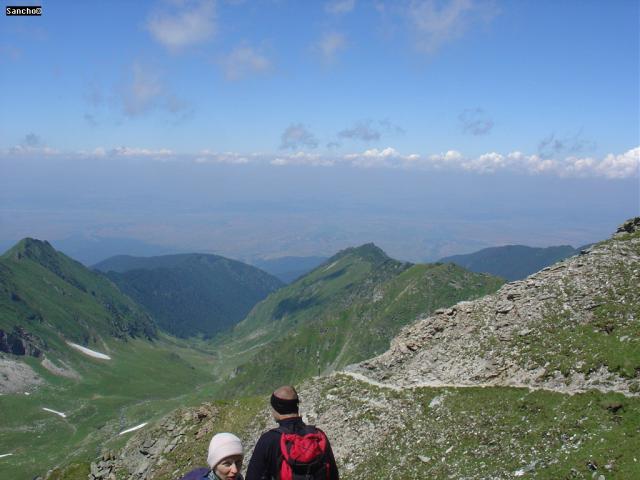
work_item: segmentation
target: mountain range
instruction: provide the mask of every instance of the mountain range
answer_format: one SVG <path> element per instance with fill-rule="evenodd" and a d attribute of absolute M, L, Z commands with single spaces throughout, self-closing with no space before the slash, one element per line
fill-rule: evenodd
<path fill-rule="evenodd" d="M 542 248 L 519 245 L 507 245 L 503 246 L 486 248 L 470 254 L 457 255 L 441 258 L 438 262 L 447 263 L 453 263 L 472 271 L 482 273 L 486 273 L 498 276 L 509 281 L 520 280 L 546 267 L 566 258 L 580 253 L 587 246 L 576 249 L 569 245 L 546 247 Z"/>
<path fill-rule="evenodd" d="M 201 335 L 209 338 L 222 330 L 231 327 L 244 318 L 255 304 L 283 285 L 281 281 L 258 268 L 220 256 L 208 254 L 180 254 L 152 257 L 115 256 L 96 264 L 93 268 L 103 272 L 126 294 L 145 308 L 155 320 L 157 325 L 169 333 L 182 337 Z"/>
<path fill-rule="evenodd" d="M 389 342 L 402 326 L 412 322 L 422 313 L 449 306 L 462 299 L 475 298 L 494 291 L 503 283 L 500 279 L 488 275 L 473 273 L 451 264 L 414 264 L 393 260 L 372 243 L 343 250 L 312 271 L 291 284 L 278 290 L 256 305 L 246 318 L 219 344 L 218 351 L 226 360 L 225 367 L 234 367 L 231 372 L 218 372 L 221 377 L 230 376 L 225 385 L 225 395 L 266 392 L 272 384 L 294 382 L 310 376 L 327 373 L 351 363 L 365 359 L 388 348 Z"/>
<path fill-rule="evenodd" d="M 329 437 L 343 478 L 349 480 L 380 477 L 392 472 L 407 478 L 598 478 L 628 479 L 640 477 L 638 423 L 640 415 L 640 288 L 640 217 L 625 223 L 613 237 L 522 280 L 506 284 L 495 293 L 424 314 L 400 330 L 385 353 L 328 375 L 309 378 L 300 386 L 301 407 L 306 420 L 321 427 Z M 267 395 L 257 398 L 237 398 L 232 402 L 217 401 L 179 410 L 134 435 L 120 451 L 106 453 L 89 467 L 79 465 L 59 470 L 62 479 L 73 468 L 85 468 L 91 479 L 102 480 L 112 475 L 126 476 L 142 465 L 139 478 L 171 479 L 204 462 L 210 432 L 234 430 L 248 446 L 249 454 L 259 433 L 271 426 Z"/>
<path fill-rule="evenodd" d="M 305 419 L 319 425 L 331 438 L 343 479 L 375 478 L 393 470 L 409 478 L 592 478 L 634 478 L 640 474 L 634 455 L 638 449 L 637 422 L 640 410 L 639 304 L 640 218 L 626 222 L 613 237 L 521 280 L 503 285 L 498 277 L 474 273 L 453 264 L 412 264 L 393 260 L 373 243 L 343 250 L 291 284 L 277 289 L 255 305 L 241 322 L 211 339 L 178 339 L 156 328 L 148 307 L 139 306 L 103 273 L 91 271 L 55 251 L 45 242 L 26 240 L 2 256 L 4 293 L 0 315 L 8 346 L 8 332 L 30 325 L 28 315 L 40 313 L 44 327 L 26 333 L 44 339 L 27 353 L 0 353 L 0 367 L 12 372 L 26 364 L 42 381 L 0 397 L 0 411 L 13 411 L 12 418 L 3 418 L 0 451 L 6 471 L 15 478 L 43 471 L 42 465 L 62 465 L 46 474 L 47 479 L 173 478 L 202 463 L 212 431 L 232 431 L 239 434 L 250 450 L 260 432 L 270 426 L 267 394 L 277 383 L 298 383 Z M 109 293 L 120 308 L 114 317 L 95 315 L 83 323 L 88 306 L 75 317 L 66 299 L 98 300 L 88 311 L 98 310 Z M 95 358 L 68 345 L 68 338 L 111 359 Z M 25 319 L 17 320 L 16 298 L 26 300 Z M 47 294 L 40 299 L 28 294 L 30 282 Z M 57 311 L 64 330 L 58 331 L 49 311 Z M 79 323 L 92 334 L 71 336 Z M 38 437 L 24 426 L 38 424 Z M 88 462 L 97 448 L 101 458 Z M 119 302 L 129 307 L 128 317 Z"/>

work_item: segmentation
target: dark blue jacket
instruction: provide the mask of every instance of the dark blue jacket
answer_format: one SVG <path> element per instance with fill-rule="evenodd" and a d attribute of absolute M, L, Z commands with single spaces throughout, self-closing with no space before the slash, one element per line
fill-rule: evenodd
<path fill-rule="evenodd" d="M 207 480 L 209 474 L 211 470 L 206 467 L 198 468 L 191 471 L 181 478 L 180 480 Z M 238 473 L 237 480 L 243 480 L 243 476 Z"/>
<path fill-rule="evenodd" d="M 183 476 L 181 480 L 206 480 L 208 477 L 210 470 L 211 469 L 204 467 L 206 468 L 198 468 L 189 472 L 184 476 Z"/>
<path fill-rule="evenodd" d="M 212 469 L 205 467 L 200 468 L 196 468 L 195 470 L 192 470 L 179 480 L 207 480 L 209 477 L 209 473 Z M 238 473 L 237 480 L 244 480 L 244 477 Z"/>

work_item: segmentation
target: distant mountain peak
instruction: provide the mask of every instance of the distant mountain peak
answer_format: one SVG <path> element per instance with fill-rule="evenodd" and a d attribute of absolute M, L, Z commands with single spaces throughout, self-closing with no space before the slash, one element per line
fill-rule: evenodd
<path fill-rule="evenodd" d="M 55 250 L 49 242 L 29 237 L 26 237 L 18 242 L 15 246 L 8 250 L 5 254 L 5 258 L 11 257 L 17 260 L 20 260 L 25 257 L 37 262 L 44 266 L 48 266 L 55 262 L 60 253 Z"/>
<path fill-rule="evenodd" d="M 347 256 L 354 256 L 375 264 L 387 261 L 391 259 L 383 250 L 372 242 L 356 247 L 350 247 L 339 252 L 333 257 L 328 260 L 327 263 L 335 261 Z"/>

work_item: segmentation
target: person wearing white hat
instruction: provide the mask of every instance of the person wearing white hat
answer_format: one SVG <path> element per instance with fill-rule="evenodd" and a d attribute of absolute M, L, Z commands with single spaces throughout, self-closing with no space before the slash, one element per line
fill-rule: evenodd
<path fill-rule="evenodd" d="M 200 468 L 193 470 L 184 476 L 181 480 L 244 480 L 240 472 L 244 455 L 242 444 L 240 439 L 236 436 L 230 433 L 217 433 L 212 439 L 209 445 L 208 451 L 207 462 L 210 468 Z"/>

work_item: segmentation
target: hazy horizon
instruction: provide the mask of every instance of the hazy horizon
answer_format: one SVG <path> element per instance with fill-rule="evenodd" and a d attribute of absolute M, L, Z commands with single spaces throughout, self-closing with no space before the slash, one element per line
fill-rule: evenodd
<path fill-rule="evenodd" d="M 636 2 L 589 2 L 437 0 L 378 1 L 334 0 L 323 2 L 208 0 L 148 0 L 120 9 L 110 3 L 61 1 L 43 5 L 42 17 L 3 17 L 0 32 L 0 87 L 6 92 L 0 116 L 0 246 L 8 246 L 27 235 L 54 242 L 101 238 L 132 251 L 209 252 L 243 260 L 283 256 L 329 256 L 343 248 L 374 241 L 392 257 L 416 262 L 506 244 L 578 246 L 608 237 L 623 220 L 640 214 L 640 45 L 640 5 Z"/>

